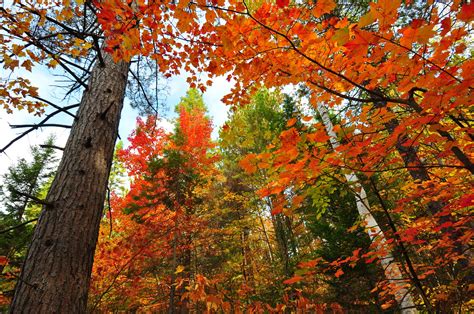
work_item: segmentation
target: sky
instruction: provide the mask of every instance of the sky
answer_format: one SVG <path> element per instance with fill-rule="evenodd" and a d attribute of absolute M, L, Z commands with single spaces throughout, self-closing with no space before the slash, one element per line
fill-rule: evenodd
<path fill-rule="evenodd" d="M 0 175 L 5 174 L 9 167 L 15 163 L 20 157 L 29 160 L 30 146 L 44 143 L 50 134 L 54 134 L 56 138 L 55 144 L 64 148 L 70 129 L 60 128 L 47 128 L 34 131 L 8 148 L 5 153 L 0 154 Z M 218 130 L 224 123 L 227 117 L 228 106 L 221 102 L 222 97 L 229 92 L 232 86 L 224 77 L 219 77 L 213 80 L 213 85 L 204 93 L 203 97 L 213 121 L 214 130 L 212 138 L 217 138 Z M 61 89 L 54 87 L 57 82 L 53 72 L 44 67 L 38 66 L 30 72 L 24 71 L 18 74 L 29 79 L 33 84 L 39 88 L 39 96 L 52 101 L 57 104 L 64 104 Z M 0 107 L 0 147 L 4 147 L 23 130 L 10 128 L 9 124 L 25 124 L 38 123 L 43 117 L 36 117 L 24 111 L 16 111 L 12 114 L 8 114 Z M 172 78 L 167 83 L 168 87 L 166 105 L 168 112 L 174 112 L 174 107 L 186 93 L 189 87 L 186 81 L 187 74 L 183 74 Z M 127 144 L 127 138 L 135 127 L 135 123 L 138 112 L 131 107 L 126 98 L 119 129 L 119 134 L 122 140 Z M 62 114 L 50 122 L 63 123 L 72 123 L 67 115 Z M 163 126 L 168 129 L 172 129 L 170 121 L 164 121 Z M 73 99 L 66 104 L 71 104 L 77 101 Z M 4 74 L 0 72 L 0 78 L 4 78 Z M 51 113 L 51 108 L 46 110 Z"/>

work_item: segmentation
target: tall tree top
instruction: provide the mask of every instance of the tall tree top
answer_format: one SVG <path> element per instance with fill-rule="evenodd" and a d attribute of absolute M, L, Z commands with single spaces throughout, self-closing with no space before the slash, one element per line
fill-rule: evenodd
<path fill-rule="evenodd" d="M 175 110 L 178 114 L 183 109 L 189 112 L 193 111 L 193 109 L 198 109 L 198 110 L 203 112 L 207 112 L 207 108 L 204 102 L 203 98 L 202 93 L 197 90 L 197 89 L 192 88 L 187 91 L 185 96 L 181 98 L 175 109 Z"/>

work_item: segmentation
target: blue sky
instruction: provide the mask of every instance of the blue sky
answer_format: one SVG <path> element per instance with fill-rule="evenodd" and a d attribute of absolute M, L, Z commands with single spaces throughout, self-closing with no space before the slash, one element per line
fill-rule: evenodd
<path fill-rule="evenodd" d="M 49 128 L 45 128 L 41 130 L 34 131 L 7 149 L 6 153 L 0 155 L 0 174 L 5 173 L 10 165 L 16 162 L 18 158 L 28 158 L 30 146 L 43 143 L 50 134 L 55 134 L 57 146 L 64 146 L 69 132 L 69 129 Z M 218 130 L 226 120 L 227 116 L 228 107 L 221 102 L 222 97 L 231 91 L 232 83 L 227 82 L 224 77 L 220 77 L 214 80 L 214 84 L 204 93 L 203 97 L 213 121 L 214 131 L 212 136 L 216 139 Z M 42 66 L 36 66 L 31 73 L 24 71 L 17 74 L 30 79 L 34 85 L 38 87 L 40 96 L 58 104 L 62 103 L 63 92 L 60 88 L 54 87 L 56 78 L 51 71 Z M 0 147 L 5 146 L 9 142 L 17 135 L 21 133 L 21 130 L 14 130 L 9 127 L 9 124 L 15 124 L 36 123 L 43 119 L 34 116 L 24 111 L 7 114 L 4 110 L 0 108 Z M 181 97 L 185 95 L 188 88 L 186 81 L 186 74 L 171 78 L 168 82 L 168 91 L 166 99 L 166 106 L 172 113 L 175 106 L 179 101 Z M 129 106 L 129 101 L 126 99 L 119 130 L 119 134 L 122 140 L 126 141 L 126 139 L 135 126 L 137 112 Z M 64 114 L 55 118 L 54 122 L 59 123 L 70 123 L 70 119 Z M 67 104 L 71 104 L 78 100 L 70 99 Z M 164 126 L 169 125 L 165 120 Z M 2 80 L 4 75 L 0 74 Z"/>

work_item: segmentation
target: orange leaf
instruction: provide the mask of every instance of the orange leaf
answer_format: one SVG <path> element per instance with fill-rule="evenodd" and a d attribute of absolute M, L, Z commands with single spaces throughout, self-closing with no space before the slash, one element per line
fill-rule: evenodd
<path fill-rule="evenodd" d="M 344 274 L 344 271 L 342 269 L 338 269 L 336 273 L 335 274 L 336 277 L 338 278 Z"/>
<path fill-rule="evenodd" d="M 312 12 L 315 17 L 321 17 L 323 14 L 330 13 L 336 6 L 335 2 L 332 0 L 318 0 Z"/>
<path fill-rule="evenodd" d="M 284 281 L 282 282 L 285 284 L 291 284 L 299 282 L 303 280 L 303 277 L 301 276 L 295 276 L 291 278 Z"/>
<path fill-rule="evenodd" d="M 360 18 L 359 21 L 358 25 L 360 28 L 364 27 L 373 23 L 375 19 L 372 13 L 369 10 L 369 12 Z"/>
<path fill-rule="evenodd" d="M 383 303 L 385 304 L 381 305 L 381 308 L 385 310 L 386 309 L 390 308 L 392 305 L 393 304 L 389 302 L 387 303 Z"/>
<path fill-rule="evenodd" d="M 246 156 L 239 162 L 240 167 L 244 169 L 247 173 L 254 173 L 257 169 L 257 168 L 254 163 L 251 162 L 251 160 L 255 159 L 256 155 L 254 154 L 250 154 Z"/>
<path fill-rule="evenodd" d="M 296 118 L 292 118 L 288 120 L 286 125 L 288 126 L 286 127 L 291 127 L 296 123 L 297 119 Z"/>

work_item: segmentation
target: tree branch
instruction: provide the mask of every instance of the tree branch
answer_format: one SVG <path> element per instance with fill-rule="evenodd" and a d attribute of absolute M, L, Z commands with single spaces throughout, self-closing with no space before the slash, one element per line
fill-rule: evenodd
<path fill-rule="evenodd" d="M 79 106 L 78 104 L 74 104 L 74 105 L 67 106 L 63 108 L 61 108 L 50 114 L 44 119 L 39 123 L 32 126 L 31 126 L 29 130 L 27 130 L 8 143 L 8 144 L 1 149 L 0 148 L 0 153 L 4 153 L 3 152 L 17 141 L 27 135 L 34 130 L 35 130 L 50 119 L 51 118 L 60 112 Z"/>
<path fill-rule="evenodd" d="M 35 219 L 32 219 L 17 225 L 0 231 L 0 234 L 3 234 L 15 229 L 16 229 L 23 226 L 36 221 L 39 219 L 37 218 L 33 218 Z"/>

